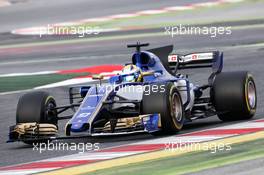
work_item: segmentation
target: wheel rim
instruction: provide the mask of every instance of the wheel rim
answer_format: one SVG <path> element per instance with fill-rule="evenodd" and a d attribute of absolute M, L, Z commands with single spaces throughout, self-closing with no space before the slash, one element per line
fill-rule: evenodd
<path fill-rule="evenodd" d="M 182 119 L 182 109 L 181 102 L 178 95 L 175 92 L 172 96 L 172 100 L 171 107 L 172 115 L 177 122 L 180 122 Z"/>
<path fill-rule="evenodd" d="M 46 108 L 46 114 L 49 120 L 57 116 L 57 114 L 56 110 L 53 109 L 57 106 L 56 105 L 53 101 L 49 101 Z"/>
<path fill-rule="evenodd" d="M 256 102 L 256 90 L 254 82 L 250 81 L 249 81 L 247 85 L 247 89 L 248 93 L 247 91 L 247 96 L 250 108 L 252 109 L 255 108 Z"/>

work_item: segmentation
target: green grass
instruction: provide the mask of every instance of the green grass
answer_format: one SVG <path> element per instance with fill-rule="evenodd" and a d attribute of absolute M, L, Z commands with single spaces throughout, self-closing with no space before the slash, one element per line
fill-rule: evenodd
<path fill-rule="evenodd" d="M 79 74 L 55 74 L 41 75 L 25 76 L 5 77 L 1 77 L 0 80 L 0 92 L 14 91 L 21 90 L 30 89 L 35 87 L 57 82 L 73 78 L 85 75 L 87 75 L 87 72 L 86 74 L 82 73 L 77 73 Z"/>
<path fill-rule="evenodd" d="M 262 146 L 264 143 L 264 139 L 260 139 L 254 141 L 231 145 L 232 149 L 229 151 L 219 151 L 215 153 L 211 153 L 210 151 L 206 151 L 190 153 L 185 154 L 180 156 L 176 156 L 159 159 L 151 161 L 146 161 L 142 163 L 131 164 L 129 165 L 116 167 L 97 171 L 86 174 L 89 175 L 119 175 L 123 174 L 130 175 L 144 175 L 171 175 L 188 173 L 195 172 L 206 169 L 211 168 L 222 166 L 229 164 L 236 163 L 245 160 L 249 160 L 261 157 L 264 157 L 264 147 Z"/>

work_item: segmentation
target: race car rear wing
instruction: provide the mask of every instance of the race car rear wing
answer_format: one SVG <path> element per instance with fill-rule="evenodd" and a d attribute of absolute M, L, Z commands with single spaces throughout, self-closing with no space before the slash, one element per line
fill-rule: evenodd
<path fill-rule="evenodd" d="M 214 51 L 212 52 L 205 52 L 191 53 L 186 55 L 182 55 L 174 54 L 168 56 L 168 62 L 171 69 L 173 69 L 178 63 L 178 69 L 184 69 L 201 68 L 205 68 L 210 67 L 219 69 L 219 66 L 222 67 L 222 62 L 223 53 L 221 53 L 218 51 Z"/>
<path fill-rule="evenodd" d="M 205 68 L 212 68 L 212 72 L 208 79 L 209 84 L 212 84 L 215 75 L 221 72 L 223 67 L 223 53 L 218 51 L 214 51 L 210 52 L 200 52 L 192 53 L 184 55 L 176 55 L 178 54 L 169 55 L 168 58 L 169 67 L 175 75 L 177 72 L 177 70 L 186 69 Z"/>
<path fill-rule="evenodd" d="M 212 73 L 216 74 L 221 72 L 223 67 L 223 53 L 218 51 L 204 52 L 199 52 L 191 53 L 183 55 L 177 54 L 170 54 L 173 49 L 173 45 L 168 45 L 170 46 L 166 46 L 149 50 L 147 50 L 153 53 L 159 57 L 162 63 L 169 73 L 176 74 L 175 69 L 177 65 L 177 69 L 185 69 L 204 68 L 212 68 Z"/>
<path fill-rule="evenodd" d="M 159 57 L 166 70 L 170 73 L 174 75 L 177 73 L 177 70 L 185 69 L 206 68 L 212 68 L 212 72 L 208 80 L 210 85 L 212 83 L 214 76 L 222 71 L 223 65 L 223 52 L 216 51 L 204 52 L 199 52 L 191 53 L 183 55 L 177 54 L 171 54 L 171 53 L 173 49 L 173 45 L 170 45 L 166 46 L 147 50 L 153 53 Z"/>

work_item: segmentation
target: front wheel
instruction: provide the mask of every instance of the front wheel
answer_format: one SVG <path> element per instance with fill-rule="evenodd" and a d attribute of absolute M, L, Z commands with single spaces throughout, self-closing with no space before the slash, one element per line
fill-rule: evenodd
<path fill-rule="evenodd" d="M 54 98 L 46 92 L 40 91 L 35 91 L 23 95 L 19 100 L 17 107 L 16 118 L 16 122 L 17 124 L 24 123 L 29 123 L 48 124 L 52 124 L 56 126 L 57 127 L 58 118 L 57 115 L 57 110 L 53 110 L 56 106 L 56 102 Z M 47 139 L 41 139 L 43 140 L 33 141 L 24 141 L 24 143 L 29 144 L 46 142 L 49 140 Z"/>
<path fill-rule="evenodd" d="M 253 117 L 256 111 L 257 103 L 257 96 L 255 83 L 252 75 L 247 72 L 223 72 L 216 76 L 211 91 L 211 97 L 214 105 L 218 114 L 219 119 L 223 121 L 227 121 L 242 120 L 249 119 Z"/>
<path fill-rule="evenodd" d="M 172 134 L 178 132 L 183 127 L 184 117 L 184 111 L 180 94 L 174 84 L 174 83 L 169 82 L 171 83 L 161 84 L 154 84 L 148 89 L 158 89 L 158 91 L 152 91 L 144 92 L 142 102 L 142 109 L 144 114 L 160 114 L 161 120 L 161 131 L 156 133 L 152 133 L 155 135 L 166 134 Z"/>
<path fill-rule="evenodd" d="M 52 108 L 56 108 L 56 102 L 54 98 L 46 92 L 40 91 L 35 91 L 23 95 L 19 100 L 17 107 L 16 118 L 16 122 L 19 123 L 28 123 L 32 122 L 41 123 L 47 123 L 57 125 L 57 111 Z"/>

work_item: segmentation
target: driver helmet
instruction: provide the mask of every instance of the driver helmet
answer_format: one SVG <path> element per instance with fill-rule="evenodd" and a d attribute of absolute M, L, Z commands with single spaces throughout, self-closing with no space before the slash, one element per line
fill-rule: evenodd
<path fill-rule="evenodd" d="M 126 65 L 122 70 L 121 74 L 123 78 L 123 81 L 128 82 L 141 82 L 142 78 L 141 73 L 141 69 L 135 65 L 131 64 L 130 65 Z"/>

